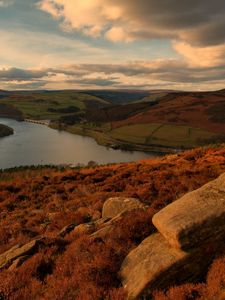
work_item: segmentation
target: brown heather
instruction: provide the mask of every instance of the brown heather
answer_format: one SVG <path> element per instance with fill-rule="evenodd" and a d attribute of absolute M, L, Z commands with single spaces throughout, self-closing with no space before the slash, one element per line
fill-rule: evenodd
<path fill-rule="evenodd" d="M 37 253 L 30 258 L 17 269 L 0 271 L 0 299 L 9 300 L 48 299 L 65 300 L 69 299 L 96 300 L 100 299 L 113 300 L 125 300 L 125 293 L 121 286 L 120 279 L 118 273 L 122 262 L 126 255 L 145 238 L 155 231 L 151 221 L 153 214 L 168 204 L 177 199 L 187 192 L 195 189 L 216 178 L 225 171 L 225 145 L 216 147 L 196 149 L 175 155 L 138 162 L 80 169 L 34 168 L 1 172 L 0 177 L 0 254 L 18 243 L 25 243 L 42 235 L 48 237 Z M 100 238 L 92 238 L 86 234 L 77 235 L 70 233 L 64 239 L 57 237 L 58 232 L 66 225 L 73 223 L 77 225 L 88 222 L 101 211 L 104 201 L 113 196 L 127 196 L 137 198 L 149 207 L 146 211 L 137 210 L 126 213 L 124 217 L 117 220 L 112 230 L 104 240 Z M 172 287 L 167 291 L 155 291 L 154 300 L 224 299 L 222 294 L 225 290 L 225 253 L 221 253 L 214 261 L 205 277 L 199 278 L 199 282 L 185 284 L 181 286 Z"/>

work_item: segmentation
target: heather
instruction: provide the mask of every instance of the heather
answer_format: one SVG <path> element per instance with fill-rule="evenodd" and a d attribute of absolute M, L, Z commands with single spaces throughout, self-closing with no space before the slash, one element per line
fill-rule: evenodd
<path fill-rule="evenodd" d="M 2 299 L 125 299 L 125 293 L 121 285 L 119 273 L 121 264 L 126 255 L 144 239 L 156 231 L 151 222 L 152 216 L 162 208 L 189 192 L 216 178 L 225 171 L 225 150 L 224 145 L 202 148 L 187 151 L 183 153 L 132 163 L 93 167 L 79 168 L 65 168 L 35 167 L 4 171 L 0 175 L 0 254 L 19 243 L 25 243 L 44 236 L 44 240 L 39 246 L 37 253 L 25 261 L 20 267 L 13 270 L 5 269 L 0 271 L 0 292 Z M 225 277 L 224 253 L 218 253 L 208 272 L 196 282 L 188 282 L 183 285 L 171 288 L 167 291 L 156 291 L 154 296 L 156 300 L 167 299 L 217 299 L 225 288 Z M 139 209 L 125 213 L 123 217 L 116 220 L 112 231 L 104 238 L 93 238 L 89 235 L 102 226 L 94 222 L 100 218 L 103 205 L 107 199 L 116 196 L 134 197 L 149 207 L 145 210 Z M 95 226 L 88 232 L 78 232 L 74 231 L 62 237 L 58 234 L 63 227 L 69 224 L 85 224 L 93 222 Z"/>

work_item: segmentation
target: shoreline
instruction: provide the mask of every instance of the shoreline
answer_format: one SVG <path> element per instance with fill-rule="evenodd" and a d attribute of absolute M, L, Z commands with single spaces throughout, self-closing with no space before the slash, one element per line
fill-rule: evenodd
<path fill-rule="evenodd" d="M 111 148 L 116 150 L 133 151 L 138 151 L 148 153 L 155 153 L 163 155 L 170 154 L 175 154 L 181 152 L 185 150 L 188 150 L 188 148 L 181 149 L 177 148 L 164 147 L 163 145 L 149 145 L 129 143 L 126 142 L 121 140 L 114 139 L 102 131 L 98 131 L 79 127 L 72 127 L 66 126 L 61 124 L 61 126 L 55 123 L 51 123 L 50 122 L 49 127 L 56 130 L 60 130 L 68 132 L 72 134 L 76 134 L 82 136 L 87 136 L 93 138 L 99 145 Z"/>
<path fill-rule="evenodd" d="M 155 153 L 163 155 L 170 154 L 175 154 L 191 148 L 184 148 L 166 147 L 162 145 L 149 145 L 129 143 L 121 140 L 114 139 L 104 132 L 99 130 L 95 130 L 79 127 L 81 126 L 74 127 L 63 124 L 59 124 L 51 121 L 52 120 L 39 120 L 23 118 L 16 118 L 13 116 L 6 116 L 0 115 L 1 118 L 6 118 L 15 120 L 19 122 L 27 122 L 35 124 L 40 124 L 56 130 L 68 132 L 72 134 L 76 134 L 81 136 L 85 136 L 93 138 L 99 145 L 117 150 L 132 151 L 138 151 L 148 153 Z"/>
<path fill-rule="evenodd" d="M 13 128 L 10 127 L 4 124 L 1 124 L 0 122 L 0 138 L 6 137 L 14 134 L 14 132 Z"/>

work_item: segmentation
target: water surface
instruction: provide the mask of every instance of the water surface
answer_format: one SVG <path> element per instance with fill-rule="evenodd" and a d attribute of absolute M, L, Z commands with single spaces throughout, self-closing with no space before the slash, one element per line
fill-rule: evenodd
<path fill-rule="evenodd" d="M 52 164 L 56 165 L 63 164 L 68 164 L 75 165 L 79 163 L 86 164 L 90 161 L 94 161 L 101 164 L 136 161 L 142 159 L 155 156 L 156 155 L 137 151 L 128 151 L 116 150 L 98 145 L 95 140 L 89 137 L 85 137 L 68 133 L 63 131 L 58 131 L 50 128 L 44 125 L 35 124 L 24 122 L 18 122 L 12 119 L 0 118 L 0 123 L 9 126 L 14 129 L 14 135 L 2 138 L 0 138 L 0 169 L 9 168 L 17 166 L 48 164 Z"/>

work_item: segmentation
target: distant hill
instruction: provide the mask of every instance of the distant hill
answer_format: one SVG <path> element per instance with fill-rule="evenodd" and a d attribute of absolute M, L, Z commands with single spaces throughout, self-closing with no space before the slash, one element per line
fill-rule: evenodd
<path fill-rule="evenodd" d="M 140 101 L 145 97 L 146 97 L 151 94 L 151 92 L 145 91 L 125 90 L 115 90 L 117 91 L 111 90 L 91 90 L 86 92 L 92 95 L 94 95 L 108 101 L 112 104 L 125 104 Z"/>
<path fill-rule="evenodd" d="M 5 91 L 0 91 L 0 116 L 7 116 L 17 118 L 44 119 L 50 120 L 53 128 L 58 128 L 66 130 L 73 133 L 92 136 L 101 144 L 118 148 L 134 149 L 148 151 L 160 147 L 164 150 L 190 148 L 212 143 L 222 142 L 225 141 L 225 89 L 219 91 L 203 92 L 189 92 L 165 90 L 142 91 L 118 90 L 77 91 L 73 90 L 51 91 L 15 91 L 11 92 Z"/>

